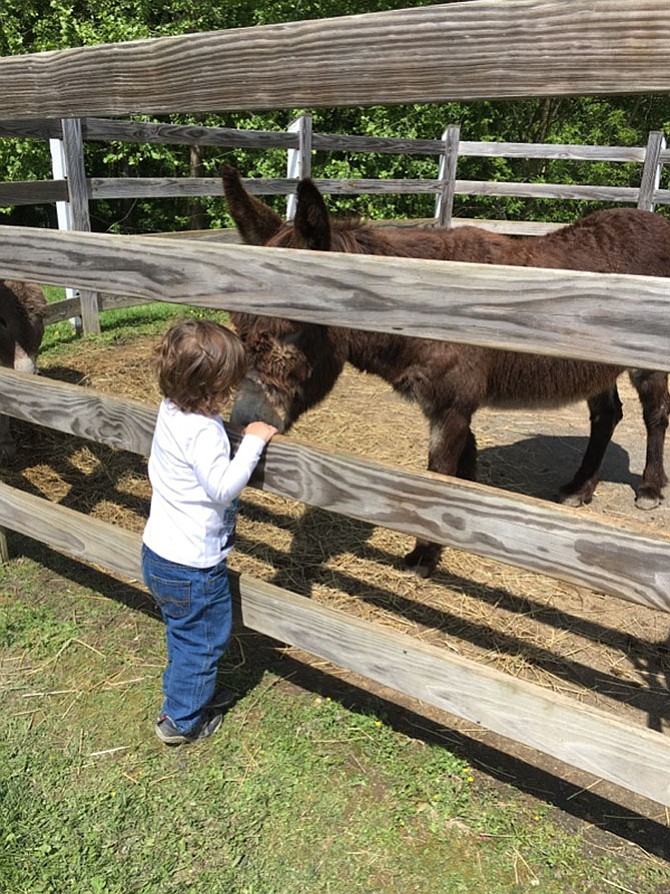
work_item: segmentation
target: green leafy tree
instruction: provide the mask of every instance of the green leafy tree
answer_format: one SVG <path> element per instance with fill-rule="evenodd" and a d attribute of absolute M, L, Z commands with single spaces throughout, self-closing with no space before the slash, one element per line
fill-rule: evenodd
<path fill-rule="evenodd" d="M 177 123 L 283 131 L 299 113 L 311 112 L 315 132 L 427 138 L 439 138 L 447 124 L 459 123 L 462 139 L 614 145 L 644 145 L 649 130 L 664 130 L 670 126 L 670 97 L 643 96 L 619 98 L 588 97 L 387 106 L 279 110 L 263 114 L 175 115 L 161 120 Z M 205 4 L 184 0 L 32 0 L 27 5 L 0 0 L 0 54 L 7 55 L 215 30 L 433 5 L 429 0 L 214 0 Z M 203 147 L 88 143 L 86 147 L 86 169 L 90 177 L 163 177 L 216 176 L 223 160 L 234 164 L 247 176 L 280 177 L 285 173 L 285 152 Z M 147 232 L 226 223 L 222 200 L 214 197 L 195 200 L 141 199 L 94 202 L 91 208 L 93 229 L 121 232 Z M 460 159 L 457 173 L 460 179 L 604 183 L 623 186 L 639 184 L 640 166 L 584 163 L 557 160 Z M 314 177 L 435 178 L 438 158 L 352 153 L 314 154 Z M 510 199 L 457 197 L 455 211 L 462 216 L 518 217 L 566 220 L 589 210 L 585 203 Z M 48 147 L 40 141 L 7 139 L 0 141 L 0 162 L 8 180 L 48 179 L 52 174 Z M 331 205 L 373 217 L 424 217 L 433 215 L 434 196 L 358 196 L 332 198 Z M 13 210 L 13 222 L 53 224 L 55 216 L 51 206 L 26 206 Z M 283 198 L 273 201 L 283 210 Z"/>

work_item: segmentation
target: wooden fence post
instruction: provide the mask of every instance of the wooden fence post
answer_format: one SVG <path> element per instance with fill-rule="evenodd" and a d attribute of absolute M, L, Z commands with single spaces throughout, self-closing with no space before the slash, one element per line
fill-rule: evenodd
<path fill-rule="evenodd" d="M 460 136 L 460 125 L 449 125 L 442 136 L 444 143 L 444 152 L 440 158 L 438 178 L 442 182 L 441 189 L 436 200 L 435 211 L 436 222 L 442 226 L 449 226 L 451 222 L 455 189 L 455 182 Z"/>
<path fill-rule="evenodd" d="M 289 149 L 287 153 L 287 179 L 299 179 L 311 176 L 312 130 L 312 117 L 308 115 L 302 115 L 289 124 L 287 130 L 298 134 L 299 144 L 297 149 Z M 295 216 L 297 204 L 297 198 L 295 194 L 287 196 L 287 208 L 286 212 L 287 220 L 292 220 Z"/>
<path fill-rule="evenodd" d="M 62 154 L 59 159 L 62 164 L 62 175 L 67 180 L 69 197 L 68 212 L 61 215 L 66 227 L 61 226 L 59 221 L 59 229 L 69 229 L 90 232 L 89 199 L 84 162 L 82 130 L 80 119 L 62 119 Z M 77 294 L 80 300 L 82 329 L 84 334 L 100 333 L 100 325 L 98 307 L 98 293 L 81 289 Z M 52 158 L 59 156 L 56 147 L 52 147 Z"/>
<path fill-rule="evenodd" d="M 655 209 L 654 194 L 659 187 L 662 168 L 661 153 L 666 147 L 666 141 L 663 132 L 656 131 L 649 133 L 637 205 L 638 208 L 651 211 Z"/>

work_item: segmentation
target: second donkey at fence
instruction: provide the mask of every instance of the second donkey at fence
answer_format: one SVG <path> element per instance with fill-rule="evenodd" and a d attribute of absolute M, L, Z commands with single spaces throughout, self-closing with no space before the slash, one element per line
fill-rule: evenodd
<path fill-rule="evenodd" d="M 617 366 L 291 321 L 235 312 L 230 315 L 248 350 L 251 365 L 235 404 L 230 421 L 242 426 L 259 417 L 285 433 L 302 413 L 322 400 L 330 391 L 346 363 L 382 377 L 401 395 L 418 403 L 430 423 L 429 470 L 472 480 L 476 478 L 476 444 L 470 425 L 477 407 L 559 406 L 585 398 L 589 404 L 591 433 L 582 463 L 570 482 L 561 488 L 560 500 L 573 506 L 591 501 L 605 452 L 623 410 L 615 382 L 624 369 Z M 286 223 L 271 209 L 246 191 L 236 170 L 225 165 L 222 179 L 228 208 L 244 242 L 277 247 L 605 272 L 670 276 L 670 223 L 659 215 L 635 209 L 614 209 L 596 212 L 576 223 L 544 236 L 515 239 L 473 227 L 428 229 L 379 227 L 355 220 L 332 220 L 319 192 L 310 180 L 300 182 L 295 222 Z M 658 506 L 667 480 L 663 465 L 664 442 L 670 408 L 667 373 L 632 369 L 629 375 L 640 397 L 647 434 L 646 464 L 636 500 L 640 509 Z M 405 565 L 424 577 L 433 573 L 442 547 L 419 539 L 405 559 Z"/>
<path fill-rule="evenodd" d="M 46 301 L 41 287 L 37 284 L 8 280 L 0 280 L 0 366 L 32 373 L 36 371 L 36 359 L 44 331 L 44 319 L 46 311 Z M 8 417 L 0 415 L 0 458 L 11 456 L 15 450 L 15 443 L 10 430 L 10 423 Z"/>

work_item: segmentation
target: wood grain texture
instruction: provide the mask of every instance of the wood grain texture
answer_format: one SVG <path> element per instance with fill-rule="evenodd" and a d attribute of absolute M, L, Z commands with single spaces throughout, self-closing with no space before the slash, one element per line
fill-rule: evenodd
<path fill-rule="evenodd" d="M 495 141 L 473 141 L 461 140 L 459 146 L 459 156 L 478 157 L 530 158 L 617 162 L 632 162 L 643 163 L 646 156 L 646 147 L 629 147 L 574 144 L 499 142 Z"/>
<path fill-rule="evenodd" d="M 222 127 L 212 127 L 118 120 L 89 117 L 82 119 L 82 129 L 85 140 L 178 145 L 192 145 L 257 149 L 282 149 L 297 148 L 298 142 L 296 135 L 279 131 L 261 131 Z"/>
<path fill-rule="evenodd" d="M 63 180 L 53 181 L 17 181 L 0 183 L 0 205 L 4 206 L 15 205 L 25 205 L 45 203 L 51 203 L 59 201 L 67 201 L 68 197 L 67 181 Z"/>
<path fill-rule="evenodd" d="M 615 0 L 570 0 L 476 0 L 420 8 L 86 47 L 0 59 L 0 118 L 61 117 L 239 109 L 294 108 L 582 94 L 653 93 L 670 91 L 670 12 L 666 0 L 639 0 L 634 5 Z"/>
<path fill-rule="evenodd" d="M 211 127 L 144 122 L 88 117 L 81 121 L 84 139 L 89 141 L 200 145 L 264 149 L 275 148 L 283 149 L 298 148 L 299 140 L 296 133 L 277 131 L 260 131 L 221 127 Z M 646 147 L 631 147 L 543 143 L 530 143 L 460 140 L 458 152 L 460 156 L 523 158 L 553 158 L 590 161 L 645 162 Z M 444 140 L 360 135 L 330 134 L 312 133 L 312 149 L 333 152 L 363 152 L 439 156 L 444 148 Z M 62 136 L 61 121 L 52 119 L 0 120 L 0 136 L 45 139 Z M 659 159 L 665 163 L 670 162 L 670 150 L 663 150 Z"/>
<path fill-rule="evenodd" d="M 555 757 L 560 760 L 665 805 L 670 805 L 670 740 L 659 733 L 618 721 L 614 715 L 582 706 L 562 696 L 467 659 L 354 617 L 250 577 L 230 574 L 245 626 L 364 676 L 379 683 Z M 93 563 L 135 581 L 141 581 L 140 536 L 0 483 L 0 523 L 78 560 Z"/>
<path fill-rule="evenodd" d="M 477 181 L 456 179 L 450 181 L 454 194 L 459 195 L 540 198 L 637 204 L 641 190 L 636 187 L 612 187 L 603 185 L 534 183 L 497 181 Z M 198 196 L 223 196 L 221 178 L 152 178 L 130 177 L 126 178 L 91 178 L 88 182 L 89 197 L 95 200 L 145 197 L 162 198 L 168 197 L 179 198 Z M 314 179 L 316 186 L 324 195 L 439 195 L 445 182 L 438 179 L 379 179 L 349 178 L 340 180 L 328 179 Z M 293 179 L 245 180 L 247 191 L 254 195 L 289 195 L 295 192 L 298 180 Z M 652 189 L 649 193 L 649 201 L 658 204 L 670 204 L 670 190 Z M 29 203 L 27 198 L 23 198 L 21 204 Z M 0 186 L 0 199 L 5 187 Z"/>
<path fill-rule="evenodd" d="M 591 200 L 601 202 L 634 204 L 638 201 L 639 189 L 635 187 L 617 187 L 583 184 L 566 184 L 532 183 L 497 181 L 473 181 L 456 179 L 454 186 L 455 193 L 461 195 L 525 197 L 530 198 L 553 198 L 563 200 Z M 660 189 L 654 196 L 654 201 L 660 202 Z"/>
<path fill-rule="evenodd" d="M 15 120 L 7 119 L 0 120 L 0 137 L 38 139 L 45 140 L 62 137 L 61 119 L 47 119 L 42 117 L 33 119 L 19 119 Z"/>
<path fill-rule="evenodd" d="M 429 473 L 409 473 L 396 467 L 341 453 L 330 453 L 289 438 L 275 437 L 252 483 L 262 489 L 373 524 L 424 538 L 564 580 L 657 609 L 670 611 L 670 538 L 651 537 L 641 529 L 599 521 L 580 512 L 528 497 L 512 495 L 494 488 Z M 140 403 L 116 399 L 79 387 L 0 369 L 0 412 L 142 455 L 148 455 L 156 411 Z M 228 425 L 231 441 L 236 445 L 240 431 Z"/>
<path fill-rule="evenodd" d="M 56 550 L 83 562 L 99 566 L 133 580 L 142 579 L 139 564 L 140 544 L 138 535 L 99 520 L 0 483 L 0 525 L 28 536 Z"/>
<path fill-rule="evenodd" d="M 81 123 L 80 119 L 67 119 L 62 121 L 63 143 L 63 151 L 68 188 L 68 201 L 71 215 L 72 229 L 80 231 L 90 232 L 89 200 L 90 197 L 84 162 L 84 148 Z M 84 335 L 100 333 L 100 322 L 97 305 L 97 293 L 89 290 L 80 290 L 79 297 L 81 310 L 82 330 Z"/>
<path fill-rule="evenodd" d="M 137 401 L 125 400 L 103 395 L 90 389 L 0 367 L 0 407 L 9 415 L 40 425 L 140 455 L 148 455 L 156 417 L 156 410 Z"/>
<path fill-rule="evenodd" d="M 656 203 L 656 195 L 659 187 L 662 172 L 660 162 L 661 155 L 666 146 L 665 135 L 661 132 L 657 131 L 649 133 L 637 203 L 637 207 L 652 212 Z"/>
<path fill-rule="evenodd" d="M 625 366 L 666 369 L 670 367 L 670 296 L 668 279 L 552 270 L 550 275 L 539 269 L 277 249 L 160 238 L 87 233 L 61 233 L 40 229 L 5 226 L 0 247 L 0 277 L 30 280 L 227 310 L 238 310 L 327 324 L 608 362 Z"/>

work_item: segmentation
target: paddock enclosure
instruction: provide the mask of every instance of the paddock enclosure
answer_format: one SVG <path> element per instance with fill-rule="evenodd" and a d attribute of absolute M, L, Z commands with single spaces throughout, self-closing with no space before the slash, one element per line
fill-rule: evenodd
<path fill-rule="evenodd" d="M 416 9 L 92 47 L 0 59 L 0 117 L 7 122 L 113 116 L 236 109 L 295 108 L 580 94 L 661 93 L 669 92 L 670 13 L 664 0 L 648 0 L 635 6 L 616 0 L 594 4 L 580 0 L 475 0 Z M 0 247 L 0 276 L 62 285 L 93 293 L 283 316 L 288 318 L 656 369 L 670 367 L 670 299 L 663 279 L 401 259 L 282 251 L 203 240 L 51 231 L 5 226 Z M 264 491 L 394 532 L 434 540 L 460 551 L 580 587 L 661 613 L 670 611 L 670 541 L 664 531 L 568 509 L 489 486 L 444 478 L 358 455 L 289 437 L 273 440 L 256 484 Z M 243 574 L 238 584 L 244 625 L 659 803 L 670 806 L 670 743 L 665 715 L 653 730 L 474 660 Z M 148 452 L 155 414 L 154 405 L 60 382 L 2 370 L 0 412 L 144 457 Z M 4 484 L 0 484 L 0 523 L 79 559 L 135 581 L 139 576 L 139 535 Z"/>

